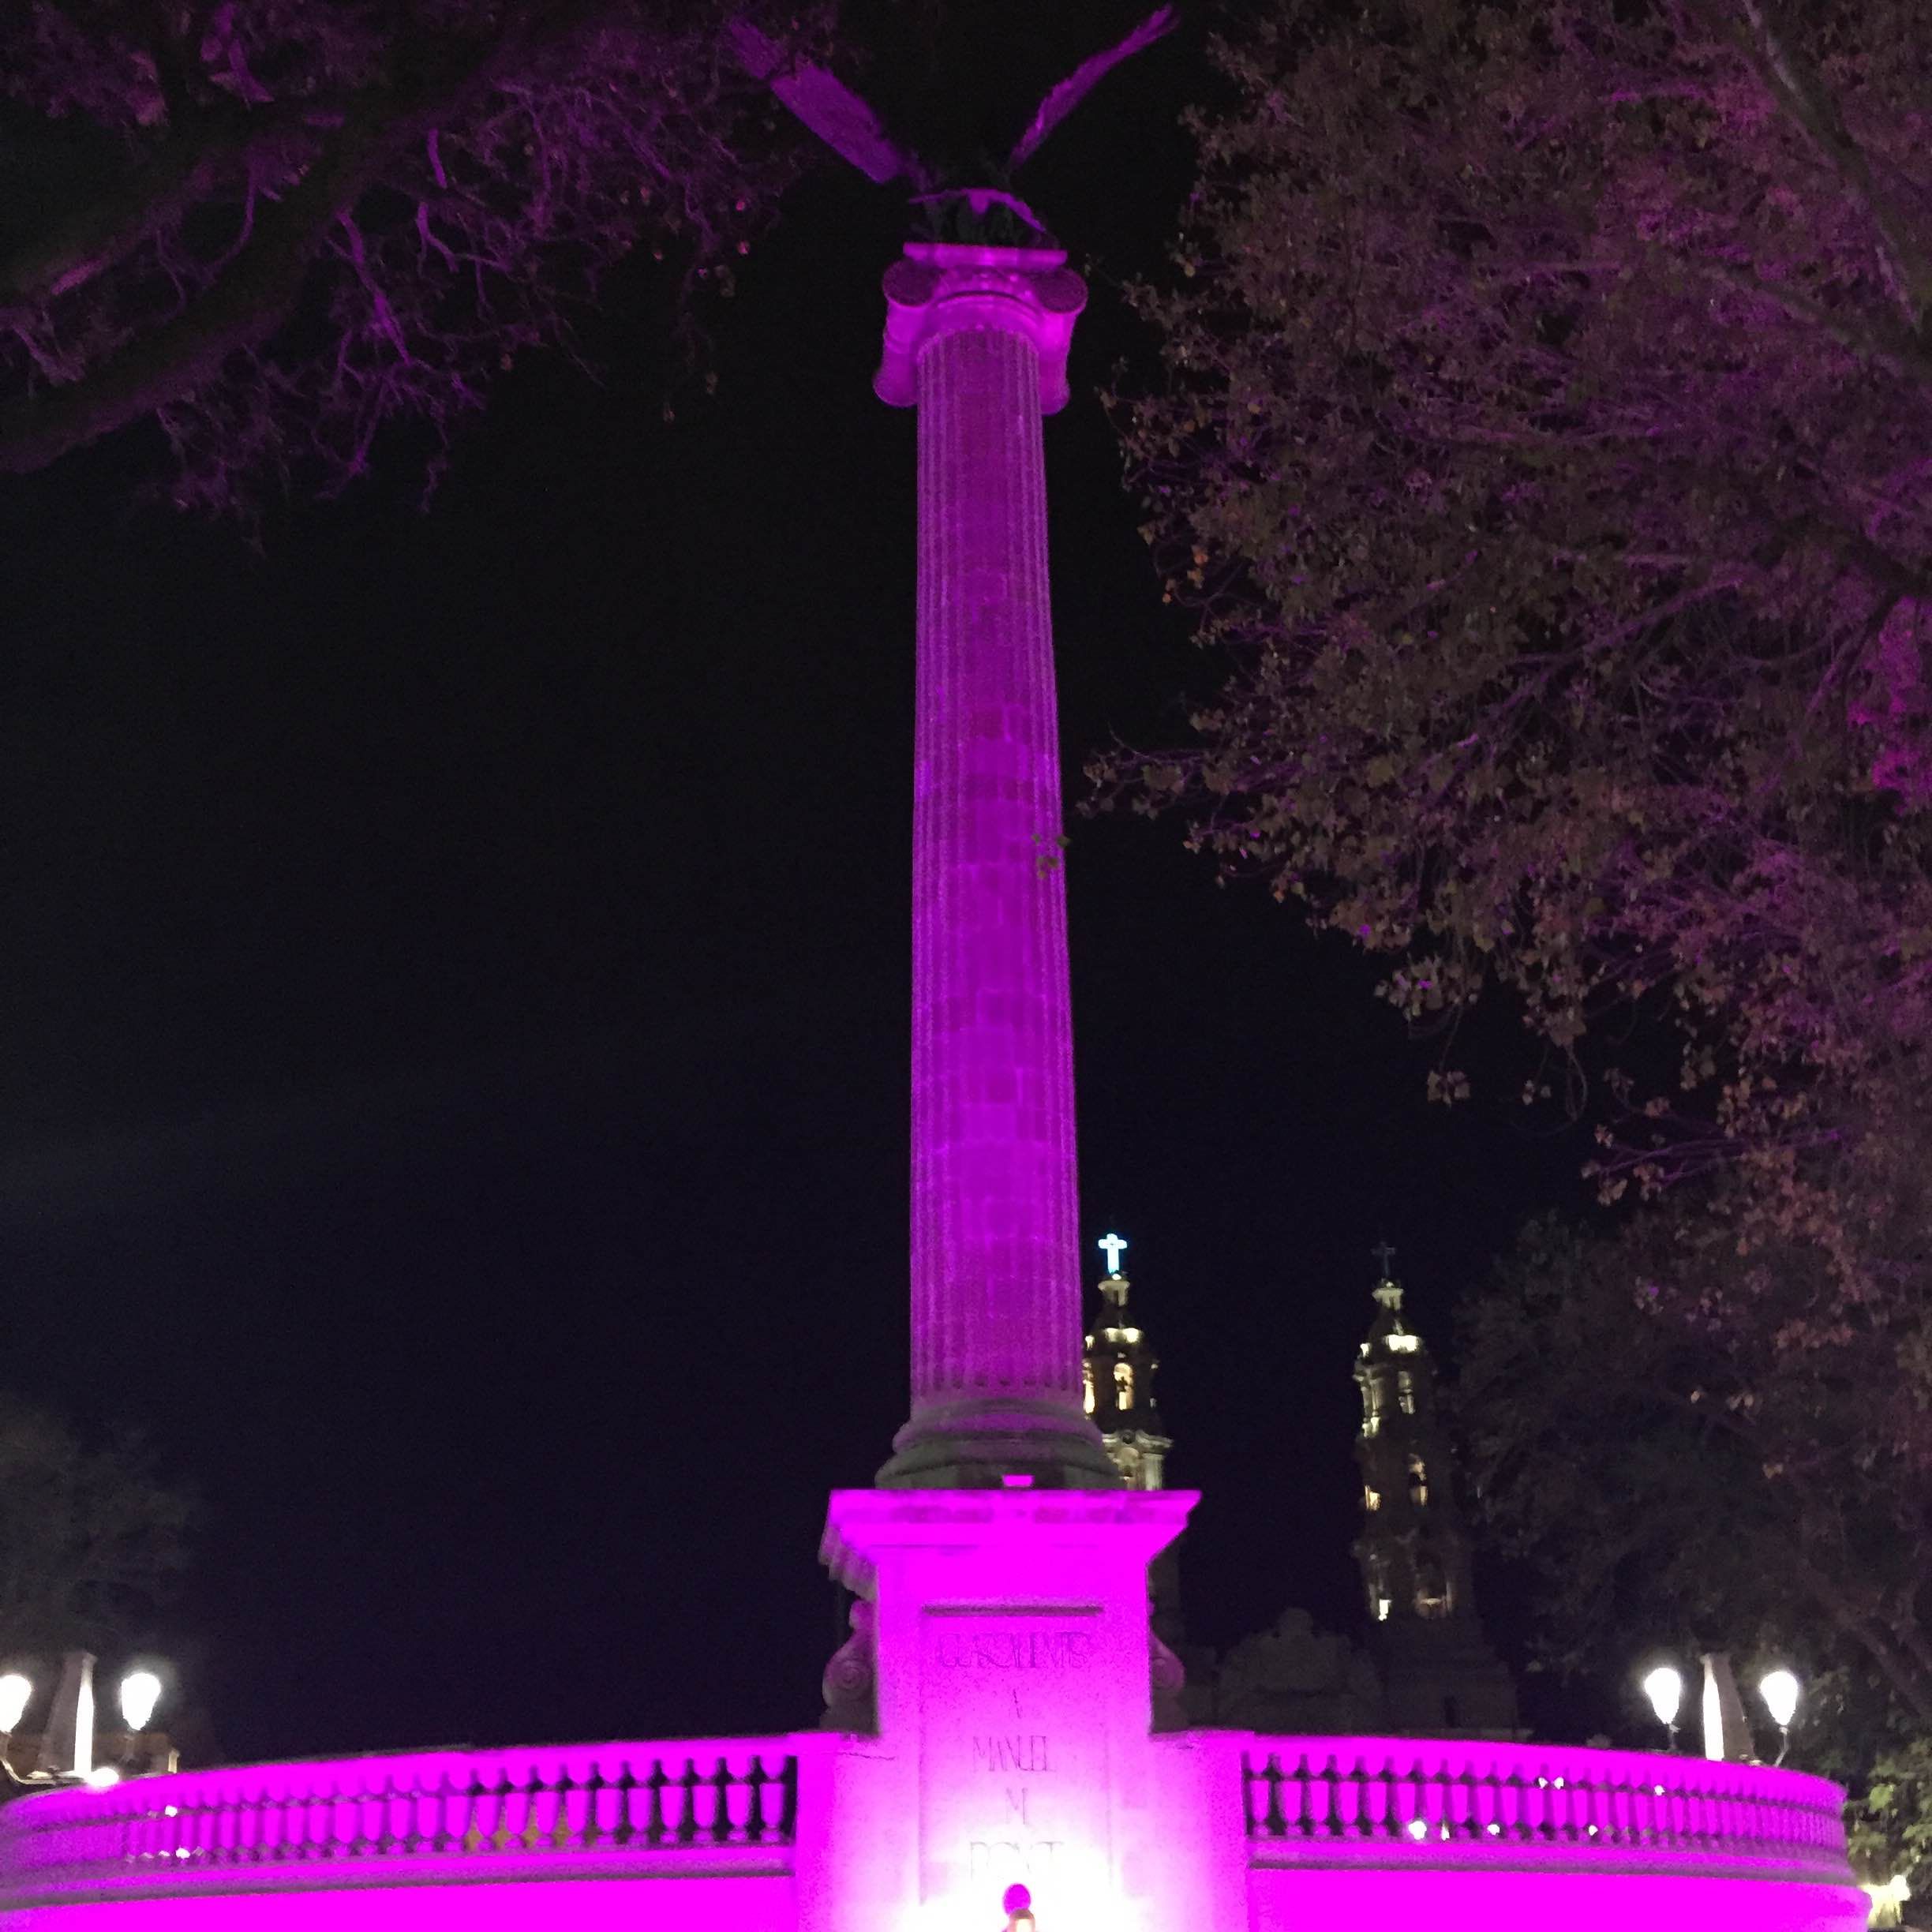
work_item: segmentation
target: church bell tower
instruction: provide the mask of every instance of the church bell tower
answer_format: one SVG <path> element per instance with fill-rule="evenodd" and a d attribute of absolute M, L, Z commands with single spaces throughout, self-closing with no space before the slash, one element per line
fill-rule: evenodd
<path fill-rule="evenodd" d="M 1383 1682 L 1387 1722 L 1396 1732 L 1507 1738 L 1518 1733 L 1515 1695 L 1510 1675 L 1487 1643 L 1477 1616 L 1468 1534 L 1458 1507 L 1450 1450 L 1437 1414 L 1433 1365 L 1427 1348 L 1402 1316 L 1403 1289 L 1389 1272 L 1394 1250 L 1385 1243 L 1376 1252 L 1381 1267 L 1372 1293 L 1376 1312 L 1353 1371 L 1362 1403 L 1356 1453 L 1362 1481 L 1362 1531 L 1353 1549 L 1360 1566 L 1371 1623 L 1371 1645 Z"/>
<path fill-rule="evenodd" d="M 1129 1489 L 1150 1491 L 1164 1488 L 1165 1459 L 1172 1446 L 1155 1402 L 1153 1383 L 1159 1362 L 1137 1319 L 1128 1309 L 1130 1282 L 1121 1271 L 1120 1259 L 1128 1243 L 1111 1232 L 1097 1243 L 1106 1256 L 1108 1271 L 1099 1284 L 1102 1307 L 1096 1329 L 1085 1336 L 1083 1357 L 1084 1407 L 1100 1432 L 1105 1450 Z"/>

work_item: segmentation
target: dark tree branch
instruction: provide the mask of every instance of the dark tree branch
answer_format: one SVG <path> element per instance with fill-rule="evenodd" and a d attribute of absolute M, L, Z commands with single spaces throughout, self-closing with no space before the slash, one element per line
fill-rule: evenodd
<path fill-rule="evenodd" d="M 298 182 L 264 212 L 257 208 L 245 246 L 184 312 L 94 365 L 79 381 L 44 387 L 0 409 L 0 473 L 26 474 L 194 393 L 217 378 L 230 357 L 260 346 L 288 316 L 329 235 L 402 153 L 462 117 L 496 81 L 530 70 L 571 39 L 625 14 L 622 0 L 532 0 L 493 33 L 457 42 L 446 38 L 395 48 L 384 80 L 356 98 Z M 283 109 L 253 112 L 223 140 L 175 150 L 127 200 L 103 205 L 27 263 L 17 262 L 7 271 L 21 285 L 73 286 L 159 225 L 163 211 L 191 205 L 214 172 L 248 158 L 256 167 L 275 142 L 298 139 L 316 112 L 311 103 L 290 103 Z"/>
<path fill-rule="evenodd" d="M 168 137 L 140 172 L 0 263 L 0 307 L 36 305 L 76 288 L 123 259 L 152 234 L 173 223 L 225 178 L 245 174 L 251 164 L 292 150 L 304 136 L 340 123 L 341 113 L 318 101 L 282 102 L 249 114 L 240 110 L 201 117 Z"/>
<path fill-rule="evenodd" d="M 1838 178 L 1848 195 L 1864 212 L 1878 236 L 1908 323 L 1915 335 L 1922 334 L 1932 313 L 1932 258 L 1913 244 L 1910 224 L 1890 196 L 1876 181 L 1866 153 L 1850 132 L 1830 93 L 1799 58 L 1771 18 L 1765 0 L 1739 0 L 1748 29 L 1732 37 L 1774 100 Z"/>
<path fill-rule="evenodd" d="M 230 271 L 183 315 L 73 384 L 42 390 L 0 412 L 0 471 L 29 473 L 192 391 L 218 374 L 229 355 L 263 342 L 290 309 L 323 234 L 375 182 L 397 148 L 427 129 L 450 103 L 440 98 L 409 109 L 384 99 L 353 110 L 331 148 L 270 214 L 257 219 L 253 242 Z"/>

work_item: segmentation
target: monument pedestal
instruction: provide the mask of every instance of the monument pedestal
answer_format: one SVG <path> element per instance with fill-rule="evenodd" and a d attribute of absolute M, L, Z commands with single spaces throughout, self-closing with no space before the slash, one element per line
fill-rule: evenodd
<path fill-rule="evenodd" d="M 1009 1887 L 1027 1887 L 1039 1932 L 1146 1932 L 1176 1923 L 1166 1911 L 1175 1822 L 1163 1786 L 1173 1778 L 1153 1738 L 1148 1571 L 1151 1559 L 1177 1536 L 1196 1498 L 1188 1492 L 1014 1489 L 835 1492 L 822 1555 L 835 1576 L 872 1601 L 876 1734 L 850 1739 L 837 1760 L 836 1829 L 844 1841 L 826 1862 L 836 1896 L 801 1900 L 803 1923 L 842 1932 L 1001 1932 Z"/>

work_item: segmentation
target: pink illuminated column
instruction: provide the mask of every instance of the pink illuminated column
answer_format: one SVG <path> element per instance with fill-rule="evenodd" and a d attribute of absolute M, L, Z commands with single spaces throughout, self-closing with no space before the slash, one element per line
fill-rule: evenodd
<path fill-rule="evenodd" d="M 889 316 L 878 391 L 887 402 L 918 408 L 919 603 L 915 791 L 912 1170 L 912 1413 L 878 1481 L 890 1486 L 973 1487 L 1024 1473 L 1040 1485 L 1114 1486 L 1118 1480 L 1082 1409 L 1073 1084 L 1041 417 L 1066 401 L 1065 354 L 1085 288 L 1056 249 L 912 243 L 884 279 Z"/>

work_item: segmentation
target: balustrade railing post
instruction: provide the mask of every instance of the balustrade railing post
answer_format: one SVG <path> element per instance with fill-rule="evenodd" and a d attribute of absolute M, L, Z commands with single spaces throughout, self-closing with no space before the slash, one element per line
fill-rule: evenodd
<path fill-rule="evenodd" d="M 1457 1782 L 1450 1768 L 1447 1753 L 1443 1754 L 1431 1780 L 1433 1815 L 1431 1819 L 1432 1837 L 1445 1841 L 1456 1834 L 1455 1801 Z"/>
<path fill-rule="evenodd" d="M 433 1807 L 442 1777 L 440 1768 L 426 1777 L 418 1775 L 410 1777 L 402 1795 L 402 1803 L 399 1848 L 402 1856 L 413 1859 L 422 1852 L 432 1835 L 425 1828 L 425 1808 Z"/>
<path fill-rule="evenodd" d="M 754 1754 L 750 1763 L 753 1801 L 751 1827 L 754 1840 L 761 1844 L 774 1842 L 777 1835 L 772 1810 L 774 1803 L 782 1807 L 782 1759 L 778 1773 L 775 1777 L 763 1754 Z"/>
<path fill-rule="evenodd" d="M 1378 1777 L 1380 1792 L 1376 1834 L 1383 1839 L 1393 1840 L 1400 1836 L 1403 1827 L 1399 1816 L 1400 1780 L 1393 1752 L 1384 1754 Z"/>
<path fill-rule="evenodd" d="M 613 1821 L 610 1836 L 612 1846 L 620 1849 L 630 1845 L 637 1826 L 632 1810 L 639 1787 L 632 1771 L 631 1755 L 627 1752 L 619 1761 L 618 1775 L 614 1781 Z"/>
<path fill-rule="evenodd" d="M 268 1800 L 265 1790 L 259 1784 L 252 1788 L 238 1788 L 235 1803 L 238 1812 L 236 1836 L 236 1855 L 241 1862 L 253 1864 L 264 1858 L 264 1815 Z"/>
<path fill-rule="evenodd" d="M 461 1827 L 455 1840 L 455 1848 L 468 1855 L 474 1855 L 483 1850 L 486 1840 L 485 1825 L 487 1794 L 480 1766 L 472 1763 L 464 1784 L 461 1810 L 458 1818 Z"/>
<path fill-rule="evenodd" d="M 211 1863 L 212 1848 L 217 1828 L 214 1808 L 205 1800 L 195 1807 L 193 1815 L 193 1834 L 189 1841 L 191 1855 L 189 1863 L 192 1865 L 204 1866 Z"/>
<path fill-rule="evenodd" d="M 1528 1821 L 1526 1783 L 1521 1763 L 1512 1761 L 1499 1794 L 1503 1837 L 1511 1843 L 1525 1842 L 1530 1835 Z"/>
<path fill-rule="evenodd" d="M 1325 1762 L 1320 1773 L 1310 1780 L 1309 1793 L 1312 1803 L 1319 1798 L 1319 1814 L 1312 1825 L 1312 1835 L 1323 1838 L 1334 1838 L 1341 1835 L 1339 1811 L 1341 1775 L 1339 1759 L 1331 1754 Z"/>
<path fill-rule="evenodd" d="M 1455 1770 L 1448 1790 L 1454 1809 L 1449 1823 L 1452 1837 L 1466 1842 L 1480 1836 L 1481 1829 L 1478 1812 L 1478 1784 L 1466 1758 Z"/>
<path fill-rule="evenodd" d="M 430 1804 L 430 1828 L 425 1848 L 431 1856 L 446 1856 L 454 1844 L 461 1842 L 455 1826 L 464 1805 L 464 1788 L 457 1778 L 454 1765 L 446 1762 L 439 1769 Z"/>
<path fill-rule="evenodd" d="M 668 1835 L 674 1842 L 683 1844 L 695 1835 L 697 1812 L 695 1797 L 698 1775 L 694 1761 L 686 1757 L 673 1784 L 668 1779 L 663 1794 L 668 1806 L 668 1822 L 673 1819 Z"/>
<path fill-rule="evenodd" d="M 1585 1838 L 1591 1843 L 1612 1841 L 1612 1795 L 1608 1779 L 1594 1776 L 1574 1784 L 1581 1799 L 1581 1809 L 1585 1827 Z"/>
<path fill-rule="evenodd" d="M 1526 1796 L 1528 1799 L 1531 1814 L 1527 1835 L 1532 1842 L 1553 1843 L 1556 1837 L 1552 1810 L 1553 1792 L 1546 1765 L 1536 1773 L 1533 1786 L 1526 1784 Z"/>
<path fill-rule="evenodd" d="M 363 1854 L 386 1858 L 395 1855 L 400 1842 L 396 1830 L 396 1804 L 399 1793 L 394 1773 L 385 1772 L 365 1809 L 365 1829 L 361 1850 Z M 372 1807 L 375 1829 L 373 1835 L 367 1830 Z"/>
<path fill-rule="evenodd" d="M 572 1848 L 586 1852 L 594 1851 L 600 1841 L 601 1825 L 601 1807 L 605 1785 L 601 1759 L 593 1754 L 584 1761 L 572 1816 Z"/>
<path fill-rule="evenodd" d="M 668 1775 L 663 1761 L 654 1758 L 645 1783 L 646 1817 L 645 1832 L 647 1842 L 654 1848 L 670 1841 L 676 1835 L 668 1828 L 667 1809 Z"/>
<path fill-rule="evenodd" d="M 318 1800 L 313 1774 L 300 1795 L 296 1826 L 295 1857 L 305 1862 L 317 1856 L 320 1837 L 316 1814 Z"/>
<path fill-rule="evenodd" d="M 722 1790 L 723 1763 L 720 1758 L 705 1773 L 698 1774 L 694 1758 L 695 1825 L 700 1843 L 717 1843 L 724 1828 L 724 1810 Z"/>
<path fill-rule="evenodd" d="M 1361 1836 L 1361 1803 L 1360 1758 L 1352 1756 L 1345 1771 L 1339 1757 L 1335 1762 L 1335 1800 L 1336 1829 L 1335 1835 L 1351 1840 Z"/>
<path fill-rule="evenodd" d="M 1277 1797 L 1282 1810 L 1284 1835 L 1292 1832 L 1305 1839 L 1313 1835 L 1316 1829 L 1312 1790 L 1312 1766 L 1305 1751 L 1295 1758 L 1294 1771 L 1284 1773 L 1276 1782 Z M 1281 1761 L 1272 1757 L 1270 1761 L 1279 1767 Z"/>
<path fill-rule="evenodd" d="M 1687 1835 L 1691 1843 L 1702 1850 L 1711 1842 L 1712 1813 L 1708 1794 L 1694 1784 L 1686 1793 L 1689 1826 Z"/>
<path fill-rule="evenodd" d="M 728 1754 L 724 1762 L 728 1780 L 724 1791 L 728 1841 L 736 1845 L 752 1841 L 752 1810 L 754 1792 L 753 1779 L 757 1762 L 755 1754 Z"/>
<path fill-rule="evenodd" d="M 518 1788 L 507 1760 L 500 1763 L 492 1797 L 491 1825 L 486 1840 L 488 1848 L 500 1853 L 507 1853 L 520 1826 L 516 1823 L 519 1801 Z"/>

